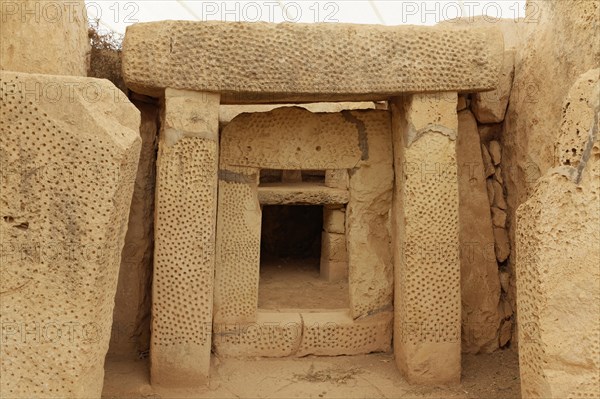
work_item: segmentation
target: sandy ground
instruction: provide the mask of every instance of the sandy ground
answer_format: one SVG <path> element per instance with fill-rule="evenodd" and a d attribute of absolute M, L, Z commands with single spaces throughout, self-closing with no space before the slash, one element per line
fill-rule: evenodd
<path fill-rule="evenodd" d="M 126 361 L 107 358 L 103 398 L 150 398 L 154 399 L 171 398 L 372 398 L 470 398 L 498 399 L 521 398 L 517 353 L 510 349 L 487 355 L 464 355 L 462 384 L 449 387 L 422 387 L 409 385 L 396 370 L 392 354 L 375 354 L 356 356 L 290 358 L 272 359 L 219 359 L 213 356 L 209 386 L 192 390 L 160 388 L 149 386 L 148 360 Z"/>
<path fill-rule="evenodd" d="M 330 282 L 320 278 L 319 267 L 319 260 L 278 259 L 276 260 L 262 261 L 260 269 L 259 289 L 258 308 L 263 309 L 340 309 L 349 307 L 349 296 L 348 279 Z"/>

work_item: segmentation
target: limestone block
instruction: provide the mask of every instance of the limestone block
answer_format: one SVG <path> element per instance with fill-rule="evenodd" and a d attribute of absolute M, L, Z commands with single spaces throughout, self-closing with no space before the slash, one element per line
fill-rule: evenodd
<path fill-rule="evenodd" d="M 304 108 L 314 113 L 325 112 L 339 112 L 344 110 L 375 109 L 375 102 L 328 102 L 306 103 L 292 104 L 294 103 L 280 104 L 259 104 L 243 105 L 239 104 L 231 105 L 227 105 L 221 104 L 219 112 L 219 121 L 222 126 L 228 123 L 237 116 L 242 113 L 268 112 L 276 108 L 297 106 L 298 107 Z"/>
<path fill-rule="evenodd" d="M 152 315 L 151 376 L 153 384 L 168 386 L 197 386 L 206 382 L 210 360 L 215 250 L 215 236 L 217 193 L 218 146 L 218 119 L 219 95 L 215 94 L 167 89 L 165 93 L 164 117 L 160 137 L 157 164 L 155 239 Z"/>
<path fill-rule="evenodd" d="M 217 220 L 217 236 L 214 304 L 214 322 L 222 324 L 233 323 L 250 323 L 255 321 L 258 302 L 258 286 L 259 280 L 261 224 L 262 215 L 257 193 L 259 174 L 257 169 L 245 168 L 235 168 L 229 165 L 229 170 L 221 169 L 219 173 L 219 189 L 218 198 L 219 202 Z"/>
<path fill-rule="evenodd" d="M 550 170 L 536 182 L 532 196 L 517 209 L 516 261 L 520 368 L 522 395 L 527 398 L 576 398 L 597 396 L 600 391 L 600 307 L 600 290 L 598 290 L 600 254 L 600 206 L 600 143 L 598 137 L 598 93 L 600 87 L 597 70 L 591 76 L 589 72 L 580 76 L 571 89 L 563 108 L 563 121 L 557 143 L 556 168 Z M 565 152 L 557 149 L 564 143 L 574 144 L 575 152 L 562 159 Z M 567 112 L 572 104 L 581 109 L 576 113 Z M 577 129 L 586 129 L 589 135 L 579 135 Z M 591 89 L 582 92 L 582 86 Z M 587 112 L 584 107 L 589 107 L 592 112 Z M 576 150 L 583 147 L 582 153 Z M 564 163 L 569 159 L 570 165 Z"/>
<path fill-rule="evenodd" d="M 495 168 L 491 158 L 491 156 L 486 146 L 482 143 L 481 145 L 482 159 L 484 168 L 484 172 L 486 177 L 492 176 L 495 172 Z"/>
<path fill-rule="evenodd" d="M 323 356 L 352 355 L 376 352 L 385 352 L 390 350 L 392 334 L 392 321 L 393 315 L 391 311 L 379 313 L 356 320 L 355 321 L 347 311 L 334 311 L 330 312 L 316 312 L 312 313 L 302 312 L 303 326 L 302 341 L 296 356 L 314 355 Z"/>
<path fill-rule="evenodd" d="M 486 188 L 490 207 L 493 207 L 495 199 L 494 181 L 491 177 L 486 180 Z"/>
<path fill-rule="evenodd" d="M 348 171 L 345 169 L 339 169 L 335 170 L 327 170 L 325 174 L 325 184 L 327 187 L 347 189 L 349 186 L 349 180 Z"/>
<path fill-rule="evenodd" d="M 500 166 L 496 166 L 494 175 L 494 179 L 503 186 L 504 182 L 502 175 L 502 170 Z"/>
<path fill-rule="evenodd" d="M 334 261 L 338 261 L 342 262 L 348 260 L 348 256 L 346 246 L 346 238 L 344 234 L 340 234 L 324 232 L 322 234 L 322 243 L 321 248 L 322 258 L 326 258 Z"/>
<path fill-rule="evenodd" d="M 112 335 L 108 354 L 117 356 L 124 355 L 130 358 L 137 358 L 138 354 L 149 350 L 150 338 L 151 294 L 154 212 L 155 167 L 159 108 L 155 105 L 140 103 L 136 104 L 141 113 L 141 124 L 139 129 L 142 142 L 140 157 L 138 166 L 124 247 L 122 252 L 113 319 Z"/>
<path fill-rule="evenodd" d="M 494 165 L 496 166 L 500 164 L 501 160 L 501 147 L 497 140 L 491 140 L 489 144 L 489 152 Z"/>
<path fill-rule="evenodd" d="M 433 384 L 455 383 L 460 380 L 461 362 L 461 301 L 459 249 L 459 203 L 455 141 L 458 122 L 456 111 L 456 93 L 453 101 L 448 94 L 443 102 L 434 95 L 415 95 L 403 101 L 399 99 L 392 102 L 393 120 L 392 128 L 396 178 L 393 209 L 394 271 L 394 351 L 397 365 L 401 372 L 410 382 Z M 419 116 L 425 126 L 415 131 L 413 116 Z"/>
<path fill-rule="evenodd" d="M 313 113 L 298 107 L 279 108 L 269 112 L 249 114 L 242 114 L 233 119 L 223 130 L 221 156 L 224 169 L 229 165 L 268 169 L 311 169 L 315 170 L 338 169 L 346 169 L 355 167 L 368 150 L 364 133 L 359 129 L 356 121 L 352 117 L 356 111 L 345 113 Z M 244 142 L 243 146 L 238 144 Z"/>
<path fill-rule="evenodd" d="M 453 28 L 338 24 L 257 23 L 163 21 L 137 24 L 128 27 L 123 46 L 123 74 L 128 87 L 137 92 L 155 96 L 166 87 L 176 87 L 181 89 L 223 92 L 223 103 L 334 101 L 379 100 L 406 92 L 437 92 L 450 91 L 473 92 L 495 88 L 502 61 L 503 41 L 501 32 L 492 29 L 464 27 Z M 202 56 L 190 57 L 190 53 Z"/>
<path fill-rule="evenodd" d="M 323 213 L 323 225 L 324 231 L 331 233 L 345 234 L 345 209 L 330 209 L 324 208 Z"/>
<path fill-rule="evenodd" d="M 290 312 L 278 313 L 280 312 L 259 311 L 254 322 L 245 324 L 235 323 L 231 324 L 219 323 L 214 323 L 213 348 L 217 355 L 229 357 L 284 357 L 294 355 L 299 350 L 303 326 L 302 319 L 299 313 Z"/>
<path fill-rule="evenodd" d="M 346 237 L 348 250 L 349 270 L 350 307 L 352 316 L 355 319 L 388 307 L 392 304 L 393 282 L 393 266 L 392 262 L 390 214 L 393 186 L 393 156 L 390 144 L 391 140 L 390 113 L 382 110 L 357 112 L 352 114 L 358 130 L 363 132 L 363 157 L 350 174 L 350 198 L 346 208 Z"/>
<path fill-rule="evenodd" d="M 502 186 L 498 181 L 494 180 L 492 182 L 494 193 L 493 206 L 503 210 L 507 210 L 507 204 L 504 195 L 504 191 Z"/>
<path fill-rule="evenodd" d="M 139 113 L 123 94 L 106 80 L 20 73 L 1 71 L 0 76 L 0 199 L 2 260 L 0 264 L 0 322 L 2 326 L 2 342 L 0 349 L 0 397 L 15 398 L 100 398 L 104 374 L 104 361 L 109 345 L 115 294 L 141 142 L 138 131 L 140 124 Z M 43 90 L 52 87 L 52 96 Z M 89 88 L 96 93 L 91 101 Z"/>
<path fill-rule="evenodd" d="M 272 204 L 294 204 L 298 205 L 339 204 L 345 204 L 349 202 L 349 193 L 347 189 L 339 189 L 326 187 L 321 184 L 313 183 L 299 183 L 289 184 L 263 184 L 257 190 L 259 203 L 267 205 Z"/>
<path fill-rule="evenodd" d="M 510 254 L 510 243 L 507 230 L 503 228 L 494 227 L 493 231 L 494 235 L 494 241 L 495 245 L 494 246 L 496 257 L 498 262 L 502 262 L 506 260 Z"/>
<path fill-rule="evenodd" d="M 0 0 L 0 57 L 0 69 L 32 73 L 59 75 L 87 76 L 89 61 L 90 44 L 88 36 L 88 23 L 84 0 L 60 0 L 49 2 L 30 0 Z"/>
<path fill-rule="evenodd" d="M 471 108 L 475 116 L 480 123 L 498 123 L 503 121 L 507 108 L 513 81 L 514 74 L 515 50 L 504 51 L 501 71 L 498 82 L 495 89 L 491 91 L 482 93 L 475 93 L 472 99 Z"/>
<path fill-rule="evenodd" d="M 492 215 L 492 220 L 494 227 L 505 228 L 506 228 L 506 223 L 507 215 L 505 211 L 496 207 L 492 207 L 491 209 Z"/>
<path fill-rule="evenodd" d="M 319 355 L 324 356 L 364 354 L 374 352 L 385 352 L 390 350 L 392 334 L 392 311 L 382 312 L 356 320 L 352 318 L 348 310 L 332 311 L 318 310 L 314 311 L 284 312 L 259 310 L 254 323 L 214 324 L 213 349 L 218 355 L 228 357 L 252 357 L 256 356 L 273 357 Z"/>
<path fill-rule="evenodd" d="M 485 178 L 480 147 L 480 141 L 475 118 L 469 110 L 458 113 L 458 137 L 456 147 L 459 175 L 459 224 L 462 314 L 462 352 L 469 353 L 490 352 L 497 349 L 497 334 L 502 316 L 497 312 L 500 299 L 500 285 L 498 277 L 498 268 L 492 245 L 494 238 Z"/>

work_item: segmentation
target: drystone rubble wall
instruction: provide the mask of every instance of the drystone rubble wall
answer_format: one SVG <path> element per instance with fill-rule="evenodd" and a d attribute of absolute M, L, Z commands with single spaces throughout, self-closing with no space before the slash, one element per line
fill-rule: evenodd
<path fill-rule="evenodd" d="M 356 101 L 362 99 L 381 99 L 407 92 L 424 92 L 447 91 L 473 92 L 492 89 L 496 86 L 502 57 L 503 45 L 501 34 L 493 29 L 444 28 L 334 24 L 289 24 L 164 21 L 153 23 L 136 24 L 128 28 L 123 47 L 123 74 L 128 87 L 139 93 L 158 96 L 167 87 L 190 90 L 221 92 L 223 103 L 330 101 Z"/>
<path fill-rule="evenodd" d="M 117 279 L 141 143 L 138 132 L 140 121 L 139 113 L 123 94 L 107 81 L 87 78 L 28 74 L 2 71 L 0 75 L 0 160 L 2 164 L 0 237 L 2 242 L 0 321 L 3 329 L 3 341 L 0 347 L 1 371 L 0 396 L 13 398 L 52 397 L 72 398 L 100 397 L 104 373 L 104 358 L 108 349 Z"/>

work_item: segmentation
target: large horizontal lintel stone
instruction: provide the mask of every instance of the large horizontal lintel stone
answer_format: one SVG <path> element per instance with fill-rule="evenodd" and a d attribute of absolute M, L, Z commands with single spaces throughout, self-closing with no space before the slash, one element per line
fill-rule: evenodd
<path fill-rule="evenodd" d="M 296 184 L 271 185 L 258 187 L 258 198 L 260 203 L 264 205 L 277 205 L 282 204 L 307 205 L 347 204 L 349 200 L 349 190 L 332 188 L 317 184 L 305 183 L 294 183 Z"/>
<path fill-rule="evenodd" d="M 136 92 L 159 97 L 166 87 L 207 92 L 221 92 L 221 103 L 263 103 L 321 101 L 380 100 L 406 93 L 451 91 L 456 92 L 474 92 L 490 90 L 496 87 L 501 66 L 504 46 L 501 31 L 491 28 L 388 26 L 342 24 L 317 24 L 164 21 L 136 24 L 127 29 L 123 47 L 123 76 L 128 87 Z"/>

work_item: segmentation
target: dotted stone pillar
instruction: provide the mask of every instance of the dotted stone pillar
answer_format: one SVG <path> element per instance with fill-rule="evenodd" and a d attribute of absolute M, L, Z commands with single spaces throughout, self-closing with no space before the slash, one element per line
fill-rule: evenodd
<path fill-rule="evenodd" d="M 218 111 L 220 100 L 220 94 L 166 89 L 157 163 L 155 244 L 153 289 L 151 355 L 151 375 L 153 384 L 168 386 L 195 386 L 205 384 L 209 373 L 211 346 L 217 188 L 218 146 Z"/>
<path fill-rule="evenodd" d="M 460 330 L 461 316 L 460 271 L 458 252 L 458 192 L 456 150 L 457 115 L 456 111 L 457 93 L 415 95 L 392 102 L 395 181 L 393 208 L 393 231 L 395 282 L 394 317 L 394 350 L 397 366 L 410 383 L 442 384 L 459 382 L 461 371 L 461 349 Z"/>

